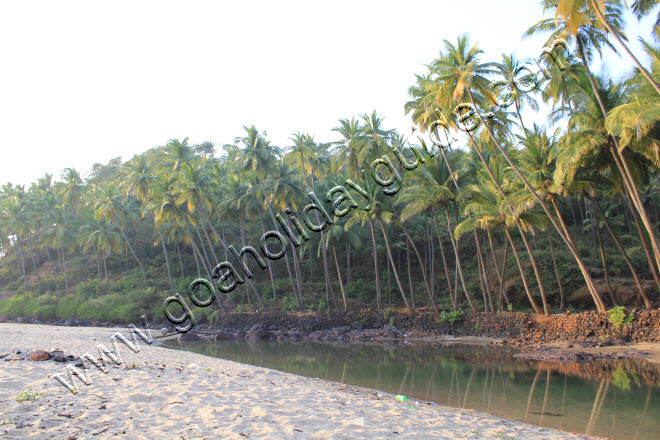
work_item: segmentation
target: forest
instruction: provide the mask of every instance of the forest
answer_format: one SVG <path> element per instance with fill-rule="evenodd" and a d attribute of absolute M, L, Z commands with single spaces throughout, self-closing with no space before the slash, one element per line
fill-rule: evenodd
<path fill-rule="evenodd" d="M 515 54 L 485 54 L 467 34 L 439 42 L 439 55 L 414 77 L 404 109 L 415 129 L 404 134 L 389 128 L 376 110 L 338 120 L 332 130 L 339 140 L 323 141 L 308 132 L 293 133 L 287 146 L 274 146 L 265 132 L 248 123 L 234 140 L 218 147 L 209 141 L 194 145 L 186 138 L 173 139 L 125 161 L 119 158 L 94 165 L 88 174 L 67 167 L 58 178 L 48 173 L 28 186 L 6 183 L 0 189 L 0 314 L 46 320 L 69 318 L 120 322 L 137 321 L 142 314 L 163 320 L 163 299 L 178 292 L 184 295 L 194 278 L 212 279 L 218 263 L 231 260 L 229 248 L 258 247 L 267 232 L 301 231 L 288 214 L 298 213 L 298 221 L 320 224 L 319 210 L 299 215 L 310 202 L 309 192 L 324 196 L 341 185 L 346 195 L 342 205 L 324 204 L 333 217 L 324 229 L 296 242 L 288 237 L 287 250 L 280 259 L 266 258 L 264 271 L 251 260 L 252 277 L 237 271 L 245 280 L 228 293 L 213 282 L 214 294 L 222 300 L 198 313 L 217 323 L 225 312 L 241 313 L 265 309 L 335 311 L 406 309 L 418 313 L 523 311 L 547 315 L 568 310 L 606 310 L 619 306 L 657 308 L 660 289 L 660 209 L 660 14 L 648 39 L 641 39 L 645 59 L 637 59 L 623 30 L 627 11 L 636 21 L 657 13 L 657 1 L 637 0 L 628 6 L 619 1 L 542 1 L 545 15 L 522 36 L 542 35 L 547 40 L 536 61 L 518 58 Z M 604 53 L 616 54 L 618 63 L 630 66 L 628 75 L 616 80 L 593 66 Z M 533 113 L 547 110 L 543 125 L 531 121 Z M 400 178 L 395 191 L 388 185 Z"/>

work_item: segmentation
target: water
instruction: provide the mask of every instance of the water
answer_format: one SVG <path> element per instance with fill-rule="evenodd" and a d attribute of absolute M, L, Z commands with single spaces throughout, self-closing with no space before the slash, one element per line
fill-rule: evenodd
<path fill-rule="evenodd" d="M 525 421 L 541 426 L 614 439 L 660 439 L 660 366 L 640 361 L 595 361 L 590 363 L 569 365 L 514 359 L 512 350 L 498 347 L 399 344 L 391 345 L 295 343 L 227 341 L 217 342 L 187 342 L 167 341 L 165 346 L 309 377 L 315 377 L 370 388 L 451 407 L 475 409 L 507 418 Z"/>

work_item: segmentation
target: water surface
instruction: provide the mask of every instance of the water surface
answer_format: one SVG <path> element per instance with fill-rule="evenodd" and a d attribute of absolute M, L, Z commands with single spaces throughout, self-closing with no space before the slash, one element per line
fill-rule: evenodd
<path fill-rule="evenodd" d="M 640 361 L 600 361 L 570 365 L 516 359 L 508 348 L 459 345 L 435 345 L 397 344 L 392 345 L 309 343 L 262 341 L 258 342 L 230 341 L 215 342 L 167 341 L 164 346 L 267 368 L 405 395 L 411 400 L 430 401 L 447 406 L 480 410 L 507 418 L 525 421 L 542 426 L 615 439 L 660 439 L 660 366 Z"/>

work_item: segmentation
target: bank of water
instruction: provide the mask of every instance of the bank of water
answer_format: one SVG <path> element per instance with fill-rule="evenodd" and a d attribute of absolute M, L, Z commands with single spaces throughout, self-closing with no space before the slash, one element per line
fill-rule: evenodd
<path fill-rule="evenodd" d="M 511 349 L 469 345 L 431 345 L 401 344 L 389 345 L 294 343 L 227 341 L 218 342 L 166 341 L 163 346 L 310 377 L 330 380 L 407 396 L 412 406 L 417 401 L 429 401 L 450 407 L 474 409 L 551 428 L 615 439 L 660 439 L 660 365 L 639 361 L 599 361 L 571 365 L 514 359 Z"/>

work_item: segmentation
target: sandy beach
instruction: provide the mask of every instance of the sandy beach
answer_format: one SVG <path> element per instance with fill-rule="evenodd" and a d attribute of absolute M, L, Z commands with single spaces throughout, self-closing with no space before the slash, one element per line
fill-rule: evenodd
<path fill-rule="evenodd" d="M 591 437 L 544 428 L 471 410 L 462 410 L 412 401 L 401 403 L 389 394 L 317 379 L 313 379 L 176 350 L 146 344 L 138 338 L 140 353 L 134 353 L 123 344 L 119 344 L 123 365 L 108 365 L 109 372 L 105 374 L 90 364 L 89 375 L 92 382 L 88 387 L 76 378 L 78 393 L 73 395 L 53 377 L 59 373 L 68 381 L 65 363 L 46 361 L 12 360 L 18 358 L 16 350 L 29 353 L 40 349 L 49 351 L 59 348 L 67 355 L 80 356 L 87 352 L 98 358 L 96 346 L 100 343 L 111 349 L 110 336 L 118 331 L 130 339 L 127 329 L 64 327 L 18 324 L 0 324 L 0 355 L 6 355 L 0 362 L 0 422 L 10 420 L 0 427 L 0 438 L 77 439 L 123 437 L 134 439 L 391 439 L 570 439 Z M 19 403 L 16 397 L 25 391 L 41 396 Z M 158 336 L 161 332 L 152 330 L 152 336 Z"/>

